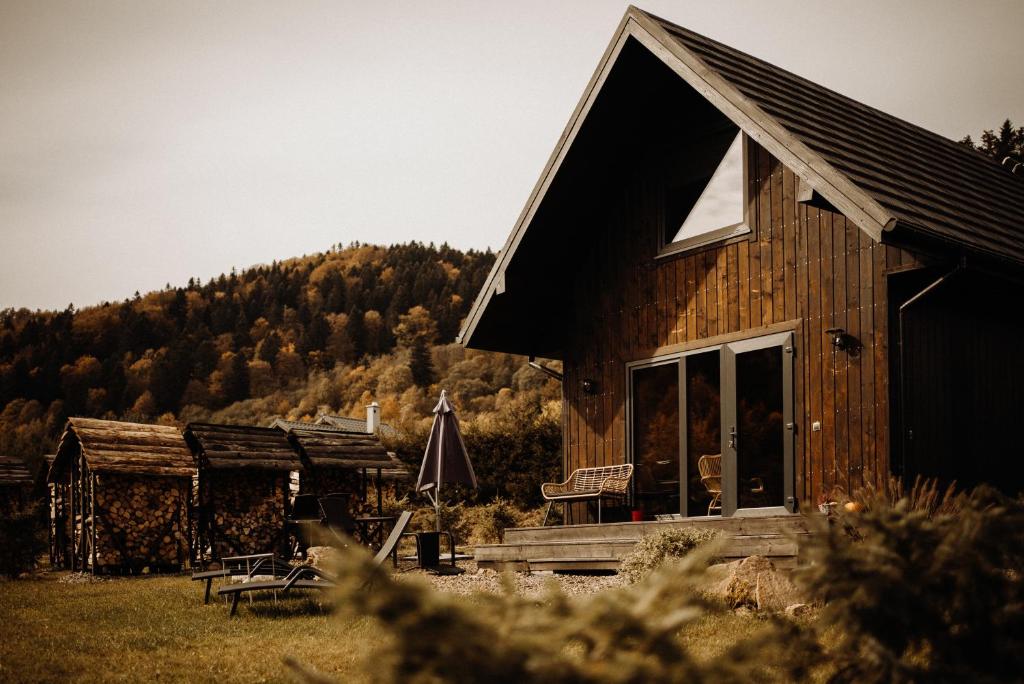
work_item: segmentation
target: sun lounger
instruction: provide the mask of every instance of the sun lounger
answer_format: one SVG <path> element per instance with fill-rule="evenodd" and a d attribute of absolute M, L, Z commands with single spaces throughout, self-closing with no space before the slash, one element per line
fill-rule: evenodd
<path fill-rule="evenodd" d="M 295 566 L 285 577 L 271 581 L 259 582 L 250 581 L 223 586 L 218 591 L 219 596 L 231 596 L 232 600 L 230 615 L 235 616 L 240 597 L 243 593 L 265 591 L 286 593 L 294 589 L 312 589 L 321 590 L 333 588 L 336 584 L 336 578 L 323 570 L 310 566 Z M 412 511 L 405 511 L 398 518 L 387 540 L 372 561 L 379 566 L 390 556 L 393 560 L 397 565 L 396 554 L 398 543 L 412 517 Z"/>
<path fill-rule="evenodd" d="M 205 581 L 204 604 L 208 604 L 213 580 L 222 578 L 226 579 L 240 577 L 250 579 L 256 576 L 268 575 L 277 578 L 283 578 L 294 569 L 293 565 L 271 553 L 242 556 L 226 557 L 221 560 L 222 568 L 193 573 L 191 577 L 192 581 Z"/>
<path fill-rule="evenodd" d="M 242 593 L 262 591 L 279 591 L 286 593 L 293 589 L 314 589 L 321 590 L 335 588 L 335 579 L 323 571 L 311 566 L 297 566 L 284 578 L 261 582 L 242 582 L 221 587 L 218 591 L 219 596 L 232 596 L 230 615 L 234 616 L 237 611 L 238 602 Z"/>

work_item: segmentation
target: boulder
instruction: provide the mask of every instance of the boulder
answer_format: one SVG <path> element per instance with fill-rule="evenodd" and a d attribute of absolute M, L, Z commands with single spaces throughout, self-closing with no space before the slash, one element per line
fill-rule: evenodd
<path fill-rule="evenodd" d="M 784 573 L 778 570 L 770 560 L 762 556 L 755 555 L 738 561 L 711 566 L 708 570 L 709 584 L 708 593 L 723 600 L 731 608 L 747 607 L 762 611 L 783 611 L 789 606 L 800 603 L 800 595 L 798 590 Z"/>

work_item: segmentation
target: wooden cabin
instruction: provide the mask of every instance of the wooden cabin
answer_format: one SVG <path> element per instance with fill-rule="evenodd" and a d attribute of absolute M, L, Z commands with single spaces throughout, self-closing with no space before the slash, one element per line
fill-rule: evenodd
<path fill-rule="evenodd" d="M 469 347 L 563 361 L 563 470 L 628 462 L 636 464 L 629 507 L 651 516 L 784 516 L 841 490 L 881 484 L 892 475 L 936 477 L 966 485 L 987 481 L 1014 493 L 1024 488 L 1020 441 L 1011 428 L 1024 419 L 1024 357 L 1015 346 L 1024 331 L 1024 178 L 968 147 L 893 117 L 744 53 L 631 7 L 625 14 L 466 320 L 458 341 Z M 721 508 L 701 479 L 700 465 L 721 467 Z M 593 512 L 578 504 L 569 509 L 567 523 L 588 522 Z"/>
<path fill-rule="evenodd" d="M 69 419 L 47 477 L 54 491 L 51 503 L 52 556 L 56 564 L 76 570 L 99 572 L 139 572 L 146 568 L 176 570 L 189 566 L 191 527 L 191 484 L 195 470 L 191 453 L 178 430 L 172 426 L 150 425 L 74 417 Z"/>
<path fill-rule="evenodd" d="M 272 426 L 287 433 L 289 440 L 300 455 L 304 466 L 299 477 L 299 493 L 320 496 L 338 492 L 353 494 L 353 514 L 381 514 L 383 492 L 397 482 L 410 480 L 410 474 L 406 466 L 384 447 L 376 436 L 363 432 L 352 432 L 327 425 L 278 420 Z"/>
<path fill-rule="evenodd" d="M 184 438 L 193 451 L 198 465 L 198 489 L 196 507 L 198 526 L 196 557 L 218 559 L 228 556 L 283 551 L 287 544 L 285 523 L 288 512 L 290 472 L 303 469 L 298 454 L 282 431 L 264 427 L 191 423 L 184 430 Z"/>
<path fill-rule="evenodd" d="M 17 457 L 0 457 L 0 516 L 9 515 L 30 503 L 34 480 L 25 462 Z"/>

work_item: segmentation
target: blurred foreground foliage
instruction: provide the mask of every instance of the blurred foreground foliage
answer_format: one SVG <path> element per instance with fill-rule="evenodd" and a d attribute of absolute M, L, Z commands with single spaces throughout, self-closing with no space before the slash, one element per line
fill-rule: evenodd
<path fill-rule="evenodd" d="M 1018 681 L 1024 669 L 1024 504 L 985 487 L 963 494 L 940 490 L 932 483 L 919 483 L 906 492 L 898 481 L 882 492 L 862 491 L 837 506 L 835 514 L 811 518 L 816 534 L 802 543 L 807 562 L 794 576 L 815 608 L 810 620 L 761 614 L 750 617 L 762 627 L 712 656 L 695 657 L 682 638 L 693 623 L 726 610 L 721 603 L 704 595 L 707 563 L 715 556 L 716 542 L 697 544 L 680 560 L 669 560 L 634 584 L 588 597 L 566 597 L 554 587 L 542 599 L 519 596 L 506 578 L 506 592 L 466 598 L 439 592 L 419 580 L 397 580 L 359 554 L 343 556 L 337 608 L 345 615 L 372 618 L 387 636 L 365 660 L 363 675 L 375 682 L 717 682 L 780 681 L 882 682 Z M 292 666 L 315 682 L 317 675 L 292 662 Z"/>
<path fill-rule="evenodd" d="M 769 619 L 755 637 L 709 659 L 697 660 L 677 637 L 679 631 L 720 608 L 697 592 L 707 556 L 697 551 L 681 561 L 652 574 L 645 582 L 625 589 L 608 591 L 583 600 L 573 600 L 560 593 L 554 585 L 541 600 L 517 595 L 508 576 L 502 594 L 480 594 L 471 600 L 437 590 L 418 580 L 393 581 L 387 570 L 374 565 L 362 554 L 349 553 L 341 560 L 338 608 L 342 615 L 374 617 L 388 635 L 367 658 L 363 674 L 371 681 L 420 683 L 435 682 L 549 682 L 675 682 L 768 681 L 802 679 L 817 660 L 815 643 L 791 623 Z M 319 677 L 292 662 L 311 682 Z"/>
<path fill-rule="evenodd" d="M 825 605 L 819 620 L 823 629 L 833 629 L 838 638 L 831 652 L 836 671 L 833 682 L 973 681 L 977 682 L 1020 681 L 1024 665 L 1024 503 L 984 486 L 967 493 L 939 489 L 934 482 L 920 482 L 905 491 L 899 481 L 892 481 L 885 491 L 862 490 L 825 523 L 819 520 L 810 544 L 805 545 L 806 563 L 797 577 L 811 594 Z"/>

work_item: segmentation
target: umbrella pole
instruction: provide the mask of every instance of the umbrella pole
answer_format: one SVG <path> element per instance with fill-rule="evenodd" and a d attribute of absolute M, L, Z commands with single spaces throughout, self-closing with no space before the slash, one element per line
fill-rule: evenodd
<path fill-rule="evenodd" d="M 435 511 L 436 531 L 439 532 L 441 531 L 440 517 L 440 489 L 441 485 L 439 481 L 436 486 L 434 504 L 435 502 Z"/>

